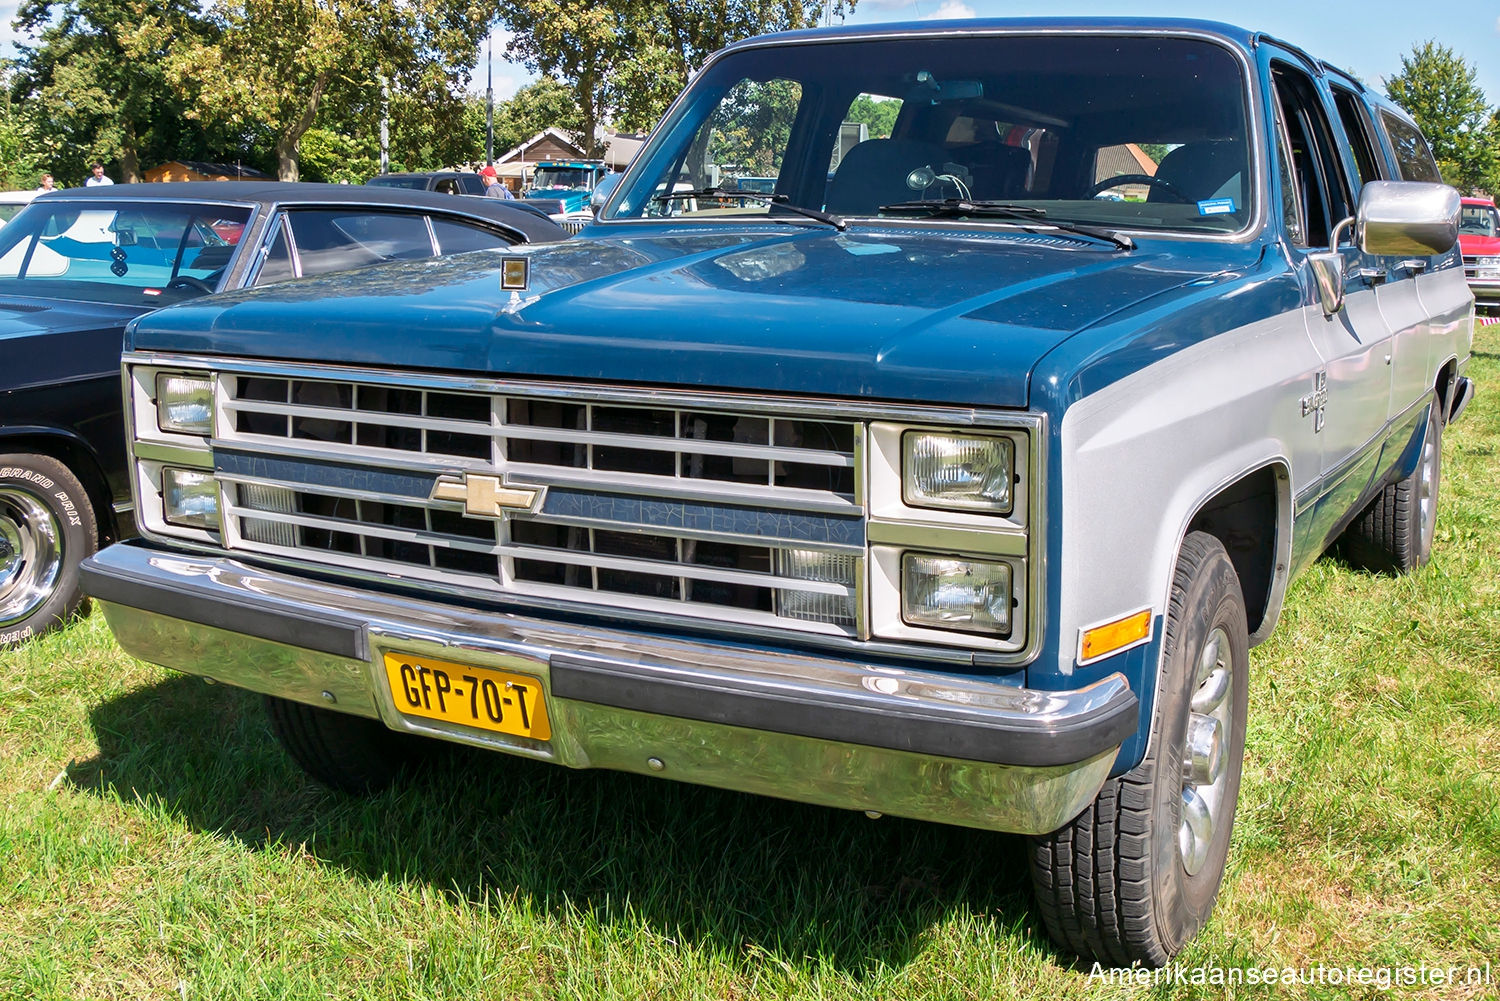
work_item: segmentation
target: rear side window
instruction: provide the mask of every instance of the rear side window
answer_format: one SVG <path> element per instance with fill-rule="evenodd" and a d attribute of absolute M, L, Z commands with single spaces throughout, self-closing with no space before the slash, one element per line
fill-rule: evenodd
<path fill-rule="evenodd" d="M 1392 144 L 1401 175 L 1404 180 L 1442 183 L 1442 179 L 1428 144 L 1417 128 L 1394 115 L 1382 110 L 1382 119 Z"/>
<path fill-rule="evenodd" d="M 426 216 L 421 214 L 378 212 L 367 210 L 294 209 L 287 212 L 254 285 L 261 286 L 292 277 L 306 277 L 360 268 L 391 261 L 424 259 L 435 255 L 435 249 Z M 290 229 L 290 244 L 285 239 L 285 227 Z"/>
<path fill-rule="evenodd" d="M 431 221 L 441 256 L 477 250 L 503 248 L 513 245 L 516 241 L 502 233 L 493 230 L 434 216 Z"/>
<path fill-rule="evenodd" d="M 434 252 L 424 216 L 393 213 L 378 213 L 367 210 L 296 210 L 288 214 L 302 278 L 392 261 L 421 259 L 432 256 Z"/>

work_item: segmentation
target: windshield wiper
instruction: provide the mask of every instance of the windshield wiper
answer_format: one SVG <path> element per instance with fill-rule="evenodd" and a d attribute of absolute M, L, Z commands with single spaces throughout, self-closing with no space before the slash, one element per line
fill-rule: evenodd
<path fill-rule="evenodd" d="M 1072 223 L 1046 219 L 1046 210 L 1037 207 L 1013 204 L 997 201 L 948 198 L 915 200 L 879 206 L 879 212 L 919 212 L 930 218 L 981 217 L 999 217 L 1030 223 L 1040 223 L 1041 227 L 1024 227 L 1030 232 L 1037 232 L 1041 229 L 1051 229 L 1087 237 L 1112 244 L 1122 250 L 1134 250 L 1135 244 L 1131 239 L 1106 229 Z"/>
<path fill-rule="evenodd" d="M 775 208 L 782 208 L 811 219 L 822 222 L 842 231 L 847 228 L 847 223 L 840 217 L 823 211 L 802 206 L 791 202 L 789 196 L 782 194 L 769 194 L 725 189 L 717 187 L 699 189 L 655 194 L 651 200 L 661 202 L 697 198 L 748 199 L 763 203 Z"/>

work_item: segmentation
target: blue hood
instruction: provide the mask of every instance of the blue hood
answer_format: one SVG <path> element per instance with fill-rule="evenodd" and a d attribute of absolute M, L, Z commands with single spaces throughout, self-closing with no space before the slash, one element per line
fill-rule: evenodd
<path fill-rule="evenodd" d="M 914 227 L 846 231 L 800 225 L 753 228 L 629 228 L 633 235 L 578 239 L 512 251 L 530 257 L 530 287 L 518 295 L 499 292 L 499 252 L 481 252 L 218 295 L 154 313 L 133 326 L 133 348 L 457 372 L 1001 407 L 1025 407 L 1030 373 L 1039 358 L 1065 338 L 1117 311 L 1227 267 L 1234 248 L 1217 243 L 1186 254 L 1181 242 L 1124 252 L 1090 241 L 1004 231 L 978 233 Z"/>

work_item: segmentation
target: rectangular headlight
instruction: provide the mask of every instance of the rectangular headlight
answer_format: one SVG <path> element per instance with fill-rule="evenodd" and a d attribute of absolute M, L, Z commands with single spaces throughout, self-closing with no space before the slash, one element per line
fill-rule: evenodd
<path fill-rule="evenodd" d="M 912 431 L 903 435 L 903 496 L 906 503 L 915 506 L 1005 514 L 1012 510 L 1015 470 L 1014 444 L 1009 438 L 974 435 L 938 434 Z"/>
<path fill-rule="evenodd" d="M 156 378 L 156 399 L 158 427 L 165 432 L 175 432 L 207 436 L 212 433 L 213 399 L 213 381 L 211 377 L 159 373 Z"/>
<path fill-rule="evenodd" d="M 1010 564 L 914 554 L 907 553 L 902 558 L 902 618 L 908 625 L 989 634 L 1009 635 L 1012 624 L 1012 574 Z"/>
<path fill-rule="evenodd" d="M 161 474 L 163 517 L 168 524 L 214 531 L 220 530 L 220 517 L 218 485 L 213 473 L 209 471 L 164 467 Z"/>

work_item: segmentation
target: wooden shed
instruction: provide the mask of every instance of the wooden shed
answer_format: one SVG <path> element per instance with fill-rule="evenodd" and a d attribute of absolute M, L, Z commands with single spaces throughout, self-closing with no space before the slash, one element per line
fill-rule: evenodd
<path fill-rule="evenodd" d="M 146 182 L 257 180 L 277 180 L 273 176 L 240 164 L 229 164 L 187 160 L 175 160 L 146 170 L 145 177 Z"/>

